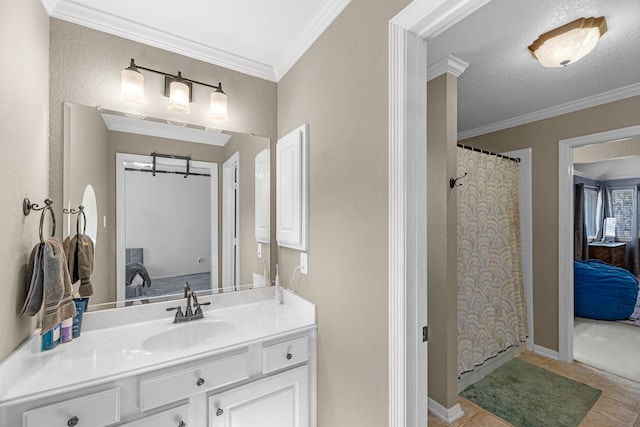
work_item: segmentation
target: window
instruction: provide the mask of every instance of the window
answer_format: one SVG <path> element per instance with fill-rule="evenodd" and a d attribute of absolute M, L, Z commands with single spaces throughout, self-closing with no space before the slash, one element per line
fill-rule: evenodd
<path fill-rule="evenodd" d="M 596 224 L 597 191 L 593 188 L 584 188 L 584 203 L 585 221 L 587 236 L 588 239 L 591 240 L 595 239 L 597 231 Z"/>
<path fill-rule="evenodd" d="M 611 189 L 613 216 L 617 219 L 616 232 L 618 240 L 625 241 L 631 240 L 632 234 L 632 228 L 634 208 L 634 189 L 632 188 Z"/>

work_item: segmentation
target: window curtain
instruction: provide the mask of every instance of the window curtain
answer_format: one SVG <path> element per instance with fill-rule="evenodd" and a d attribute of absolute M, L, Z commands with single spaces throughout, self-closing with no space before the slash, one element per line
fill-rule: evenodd
<path fill-rule="evenodd" d="M 638 230 L 639 222 L 639 215 L 638 211 L 639 207 L 639 196 L 640 186 L 636 185 L 635 188 L 633 206 L 635 206 L 632 218 L 632 228 L 631 239 L 627 244 L 627 251 L 629 266 L 629 270 L 636 276 L 640 276 L 640 259 L 639 236 Z"/>
<path fill-rule="evenodd" d="M 455 188 L 457 195 L 457 241 L 458 375 L 468 372 L 507 349 L 525 341 L 528 333 L 521 264 L 519 211 L 519 177 L 518 164 L 513 161 L 461 148 L 457 148 L 458 175 L 469 173 L 460 186 Z"/>
<path fill-rule="evenodd" d="M 588 247 L 585 217 L 585 208 L 584 204 L 585 202 L 584 183 L 575 184 L 574 205 L 574 258 L 577 260 L 584 260 L 588 259 Z"/>
<path fill-rule="evenodd" d="M 596 228 L 597 226 L 596 240 L 601 241 L 603 237 L 603 226 L 605 218 L 613 216 L 613 209 L 611 195 L 611 189 L 601 186 L 598 192 L 597 198 L 596 211 Z"/>

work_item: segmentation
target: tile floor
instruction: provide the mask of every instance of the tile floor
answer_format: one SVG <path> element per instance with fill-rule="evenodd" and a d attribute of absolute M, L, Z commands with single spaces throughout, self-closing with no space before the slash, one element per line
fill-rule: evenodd
<path fill-rule="evenodd" d="M 569 378 L 585 383 L 601 390 L 602 394 L 580 425 L 580 427 L 640 427 L 640 384 L 590 367 L 579 363 L 566 364 L 529 352 L 525 352 L 519 358 L 523 360 Z M 442 427 L 446 426 L 455 427 L 503 427 L 512 425 L 463 398 L 459 397 L 459 401 L 465 414 L 462 418 L 452 424 L 447 424 L 436 416 L 429 414 L 429 427 Z"/>

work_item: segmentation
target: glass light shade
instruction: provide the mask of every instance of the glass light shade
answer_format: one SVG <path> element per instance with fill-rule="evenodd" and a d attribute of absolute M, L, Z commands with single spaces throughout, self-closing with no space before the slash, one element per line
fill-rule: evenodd
<path fill-rule="evenodd" d="M 225 93 L 220 90 L 212 92 L 210 96 L 210 114 L 212 119 L 217 120 L 228 120 L 227 107 L 227 97 Z"/>
<path fill-rule="evenodd" d="M 529 47 L 531 53 L 544 67 L 562 67 L 576 62 L 590 52 L 596 45 L 601 36 L 607 31 L 606 19 L 603 16 L 598 18 L 582 18 L 560 27 L 542 35 Z"/>
<path fill-rule="evenodd" d="M 189 87 L 185 84 L 179 81 L 174 81 L 170 83 L 169 103 L 168 106 L 169 110 L 176 112 L 183 113 L 189 113 L 190 109 L 189 102 L 190 102 Z"/>
<path fill-rule="evenodd" d="M 142 104 L 144 101 L 144 76 L 139 72 L 130 68 L 128 68 L 121 71 L 121 97 L 123 101 L 133 104 Z"/>

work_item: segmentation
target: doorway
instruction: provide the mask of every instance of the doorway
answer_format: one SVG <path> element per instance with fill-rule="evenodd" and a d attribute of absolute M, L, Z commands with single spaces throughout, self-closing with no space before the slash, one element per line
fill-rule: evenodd
<path fill-rule="evenodd" d="M 574 237 L 573 226 L 574 204 L 573 197 L 567 197 L 568 194 L 573 194 L 573 148 L 605 142 L 611 142 L 640 136 L 640 125 L 613 130 L 559 141 L 559 258 L 559 359 L 564 362 L 572 363 L 574 354 L 574 271 L 573 267 L 574 253 Z"/>

